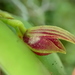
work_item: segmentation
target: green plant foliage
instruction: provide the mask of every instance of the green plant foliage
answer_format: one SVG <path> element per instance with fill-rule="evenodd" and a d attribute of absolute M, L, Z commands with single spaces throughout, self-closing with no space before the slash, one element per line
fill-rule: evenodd
<path fill-rule="evenodd" d="M 4 23 L 0 21 L 0 65 L 4 72 L 8 75 L 50 75 L 50 74 L 47 70 L 39 60 L 40 59 L 36 58 L 35 54 L 31 52 L 31 50 L 25 45 L 21 39 L 20 39 L 14 34 L 13 33 Z"/>

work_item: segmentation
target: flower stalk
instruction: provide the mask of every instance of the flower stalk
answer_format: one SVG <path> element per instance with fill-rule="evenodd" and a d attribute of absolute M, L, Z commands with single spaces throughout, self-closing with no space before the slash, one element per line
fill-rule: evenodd
<path fill-rule="evenodd" d="M 16 29 L 16 31 L 19 37 L 23 38 L 23 36 L 26 30 L 26 28 L 25 28 L 23 23 L 19 20 L 14 19 L 9 13 L 5 12 L 0 10 L 0 20 L 1 20 L 8 25 L 9 25 Z"/>

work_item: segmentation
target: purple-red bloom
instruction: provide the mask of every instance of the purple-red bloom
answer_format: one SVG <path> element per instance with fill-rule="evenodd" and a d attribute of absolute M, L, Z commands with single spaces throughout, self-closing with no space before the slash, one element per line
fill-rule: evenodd
<path fill-rule="evenodd" d="M 61 28 L 54 26 L 36 26 L 38 27 L 34 27 L 29 29 L 28 28 L 24 35 L 23 39 L 26 44 L 30 47 L 33 52 L 39 55 L 48 55 L 48 54 L 57 52 L 62 53 L 66 53 L 66 51 L 63 45 L 58 39 L 62 39 L 70 42 L 75 43 L 75 36 L 72 35 L 72 34 L 65 30 Z"/>

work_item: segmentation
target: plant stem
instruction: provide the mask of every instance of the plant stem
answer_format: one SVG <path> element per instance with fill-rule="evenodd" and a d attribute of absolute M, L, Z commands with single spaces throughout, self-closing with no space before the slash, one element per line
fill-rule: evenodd
<path fill-rule="evenodd" d="M 21 21 L 15 19 L 11 19 L 1 18 L 0 19 L 1 20 L 5 23 L 15 28 L 16 28 L 17 32 L 20 37 L 23 37 L 24 33 L 25 33 L 26 29 Z M 17 28 L 18 28 L 18 29 L 17 30 Z"/>

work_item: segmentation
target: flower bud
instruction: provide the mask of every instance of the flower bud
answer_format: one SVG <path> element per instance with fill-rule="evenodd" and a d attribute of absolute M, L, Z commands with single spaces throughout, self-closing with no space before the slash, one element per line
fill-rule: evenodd
<path fill-rule="evenodd" d="M 65 40 L 70 42 L 75 43 L 75 38 L 72 34 L 65 30 L 61 28 L 54 26 L 36 26 L 38 27 L 34 27 L 29 29 L 28 28 L 23 37 L 24 42 L 28 45 L 33 52 L 39 55 L 46 55 L 57 52 L 66 54 L 66 51 L 63 45 L 60 41 L 59 39 Z"/>

